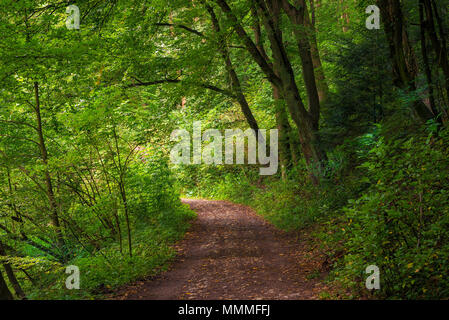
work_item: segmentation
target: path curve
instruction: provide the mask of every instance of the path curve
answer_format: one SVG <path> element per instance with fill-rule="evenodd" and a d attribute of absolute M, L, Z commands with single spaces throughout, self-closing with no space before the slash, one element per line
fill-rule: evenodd
<path fill-rule="evenodd" d="M 310 249 L 304 240 L 298 239 L 298 235 L 289 234 L 278 230 L 253 212 L 249 207 L 224 201 L 217 201 L 184 199 L 183 202 L 189 205 L 198 215 L 184 239 L 177 244 L 178 256 L 169 270 L 151 279 L 142 281 L 121 290 L 114 299 L 143 299 L 147 300 L 200 299 L 319 299 L 319 293 L 326 288 L 322 281 L 326 273 L 322 270 L 320 261 Z"/>

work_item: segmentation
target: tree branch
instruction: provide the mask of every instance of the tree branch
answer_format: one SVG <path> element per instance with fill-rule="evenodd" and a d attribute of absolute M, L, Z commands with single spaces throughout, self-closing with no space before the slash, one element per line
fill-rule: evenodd
<path fill-rule="evenodd" d="M 6 123 L 10 124 L 23 125 L 27 126 L 37 131 L 37 128 L 34 126 L 28 123 L 20 121 L 6 120 L 1 120 L 0 118 L 0 122 Z"/>
<path fill-rule="evenodd" d="M 201 32 L 186 26 L 181 24 L 165 23 L 156 23 L 153 25 L 159 26 L 170 27 L 174 27 L 183 29 L 187 31 L 203 38 L 206 38 L 206 36 Z"/>
<path fill-rule="evenodd" d="M 241 25 L 225 0 L 215 0 L 215 1 L 226 15 L 233 25 L 234 29 L 239 37 L 242 39 L 248 51 L 259 66 L 271 82 L 277 86 L 281 87 L 282 83 L 281 79 L 277 76 L 272 68 L 269 64 L 265 59 L 257 47 Z"/>
<path fill-rule="evenodd" d="M 143 82 L 138 79 L 134 77 L 133 78 L 139 83 L 137 83 L 126 85 L 126 88 L 145 86 L 149 86 L 166 83 L 182 83 L 182 81 L 178 79 L 165 79 L 146 82 Z M 220 93 L 229 97 L 235 99 L 235 97 L 233 93 L 225 89 L 220 88 L 214 85 L 206 83 L 195 83 L 197 82 L 190 83 L 188 84 L 192 84 L 196 86 L 214 91 Z"/>

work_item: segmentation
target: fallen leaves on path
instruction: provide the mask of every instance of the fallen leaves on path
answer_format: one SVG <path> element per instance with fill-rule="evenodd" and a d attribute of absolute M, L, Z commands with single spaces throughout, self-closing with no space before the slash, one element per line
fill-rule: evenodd
<path fill-rule="evenodd" d="M 288 299 L 318 299 L 320 293 L 327 289 L 323 281 L 327 271 L 322 270 L 323 257 L 317 249 L 311 247 L 306 239 L 278 230 L 258 216 L 248 207 L 223 201 L 193 200 L 184 200 L 199 216 L 182 241 L 175 246 L 178 252 L 178 257 L 169 271 L 163 273 L 153 279 L 139 282 L 131 286 L 124 287 L 116 293 L 115 299 Z"/>

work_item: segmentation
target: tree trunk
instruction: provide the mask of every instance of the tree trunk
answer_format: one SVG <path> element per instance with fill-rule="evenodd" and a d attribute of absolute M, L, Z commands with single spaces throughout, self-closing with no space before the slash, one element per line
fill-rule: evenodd
<path fill-rule="evenodd" d="M 273 86 L 273 96 L 275 103 L 276 113 L 275 111 L 276 123 L 279 134 L 278 136 L 279 142 L 279 157 L 281 168 L 281 173 L 282 179 L 285 179 L 287 170 L 292 165 L 290 135 L 291 129 L 286 111 L 284 102 L 278 89 Z"/>
<path fill-rule="evenodd" d="M 236 72 L 233 66 L 227 46 L 226 41 L 221 35 L 221 31 L 219 23 L 214 11 L 213 8 L 206 4 L 206 8 L 210 15 L 212 23 L 213 28 L 217 35 L 219 41 L 218 48 L 223 59 L 231 82 L 232 91 L 235 95 L 238 102 L 241 108 L 241 110 L 250 128 L 254 130 L 257 139 L 260 139 L 259 134 L 259 127 L 247 101 L 242 89 L 240 81 Z"/>
<path fill-rule="evenodd" d="M 26 296 L 19 283 L 14 273 L 10 264 L 7 263 L 3 264 L 9 281 L 13 287 L 15 292 L 18 297 L 22 299 L 26 299 Z M 5 251 L 2 243 L 0 241 L 0 256 L 6 256 L 6 252 Z"/>
<path fill-rule="evenodd" d="M 432 44 L 433 49 L 435 53 L 437 62 L 444 75 L 446 95 L 447 101 L 449 101 L 449 67 L 448 54 L 445 36 L 443 27 L 442 27 L 437 8 L 433 0 L 420 0 L 420 6 L 423 6 L 426 18 L 425 24 L 424 24 L 427 31 Z M 439 27 L 439 39 L 437 33 L 435 20 L 437 20 Z"/>
<path fill-rule="evenodd" d="M 129 256 L 132 257 L 132 242 L 131 231 L 129 215 L 129 210 L 128 206 L 127 199 L 124 182 L 122 178 L 121 177 L 119 184 L 119 188 L 124 208 L 125 217 L 127 228 L 127 236 L 128 244 Z"/>
<path fill-rule="evenodd" d="M 315 72 L 315 76 L 316 84 L 318 92 L 319 100 L 321 107 L 326 102 L 329 94 L 329 88 L 326 79 L 319 52 L 317 40 L 316 36 L 315 17 L 315 11 L 314 0 L 310 0 L 312 13 L 310 19 L 307 10 L 307 6 L 305 6 L 304 18 L 305 28 L 309 32 L 308 37 L 309 40 L 313 66 Z"/>
<path fill-rule="evenodd" d="M 287 170 L 293 163 L 293 152 L 292 150 L 293 146 L 291 142 L 291 136 L 292 132 L 289 122 L 283 97 L 281 92 L 275 85 L 271 84 L 275 106 L 276 127 L 277 127 L 279 134 L 279 158 L 281 166 L 281 175 L 282 179 L 286 179 Z M 254 4 L 251 8 L 254 20 L 252 28 L 254 32 L 255 43 L 258 49 L 266 61 L 270 61 L 262 42 L 262 37 L 259 19 L 258 18 L 258 11 Z M 273 69 L 277 77 L 279 77 L 278 67 L 270 62 L 270 65 Z"/>
<path fill-rule="evenodd" d="M 278 2 L 273 0 L 271 3 L 270 13 L 263 0 L 255 0 L 255 4 L 260 12 L 261 19 L 268 36 L 273 56 L 273 60 L 279 65 L 279 77 L 274 71 L 272 65 L 267 61 L 241 25 L 229 6 L 225 0 L 215 0 L 232 24 L 236 33 L 242 40 L 247 50 L 254 60 L 259 66 L 270 82 L 274 86 L 281 92 L 286 102 L 289 112 L 298 128 L 300 141 L 302 152 L 308 164 L 319 163 L 325 158 L 323 153 L 319 147 L 317 134 L 319 113 L 315 110 L 311 110 L 313 116 L 306 110 L 299 93 L 295 80 L 295 76 L 284 46 L 280 29 L 276 27 L 275 22 L 279 11 Z"/>
<path fill-rule="evenodd" d="M 42 125 L 40 104 L 39 87 L 38 82 L 34 82 L 35 102 L 36 102 L 35 109 L 36 120 L 37 126 L 37 130 L 42 161 L 45 167 L 44 172 L 44 178 L 46 186 L 46 191 L 49 202 L 51 214 L 51 222 L 55 229 L 57 238 L 58 245 L 60 250 L 62 250 L 64 245 L 64 240 L 62 234 L 58 213 L 57 204 L 55 198 L 51 177 L 47 166 L 48 164 L 48 154 L 44 138 Z"/>
<path fill-rule="evenodd" d="M 128 244 L 129 256 L 132 257 L 132 242 L 131 229 L 129 215 L 129 209 L 127 201 L 126 189 L 125 184 L 125 176 L 124 178 L 126 168 L 122 164 L 120 151 L 118 141 L 118 137 L 116 131 L 115 124 L 114 122 L 113 130 L 113 134 L 115 145 L 118 161 L 118 165 L 119 177 L 118 182 L 119 190 L 124 210 L 125 218 L 127 229 L 127 236 Z M 125 164 L 126 167 L 126 161 Z"/>
<path fill-rule="evenodd" d="M 0 272 L 0 300 L 13 300 L 13 297 L 4 279 L 1 270 Z"/>
<path fill-rule="evenodd" d="M 425 32 L 426 26 L 425 27 L 426 22 L 424 18 L 424 4 L 422 0 L 420 0 L 419 9 L 420 27 L 421 45 L 421 49 L 426 77 L 427 82 L 428 86 L 429 96 L 429 101 L 432 112 L 435 115 L 439 114 L 436 108 L 434 92 L 434 85 L 432 79 L 432 75 L 428 57 L 427 50 L 426 40 L 426 36 Z"/>
<path fill-rule="evenodd" d="M 348 10 L 347 6 L 344 1 L 345 0 L 340 0 L 341 8 L 342 12 L 341 17 L 342 25 L 342 29 L 344 33 L 348 32 L 348 27 L 350 23 L 348 11 L 347 13 L 347 9 Z"/>
<path fill-rule="evenodd" d="M 418 68 L 415 55 L 409 41 L 407 32 L 403 16 L 401 4 L 400 0 L 377 0 L 378 7 L 380 8 L 381 16 L 385 26 L 385 31 L 390 50 L 390 57 L 392 62 L 394 81 L 395 86 L 407 92 L 412 92 L 416 91 L 416 86 L 415 79 L 418 72 Z M 431 119 L 435 116 L 432 113 L 427 107 L 422 100 L 416 100 L 413 104 L 413 109 L 417 116 L 424 121 Z"/>
<path fill-rule="evenodd" d="M 294 27 L 294 32 L 297 43 L 299 53 L 301 60 L 303 78 L 306 88 L 309 107 L 309 112 L 314 122 L 314 126 L 318 129 L 318 123 L 320 112 L 320 101 L 318 93 L 317 83 L 315 76 L 314 65 L 311 52 L 311 46 L 309 41 L 310 35 L 310 29 L 306 22 L 306 15 L 308 19 L 308 15 L 307 6 L 304 0 L 299 0 L 299 9 L 296 8 L 289 3 L 288 0 L 283 0 L 283 7 Z"/>
<path fill-rule="evenodd" d="M 324 155 L 320 149 L 317 136 L 319 115 L 319 104 L 318 97 L 315 86 L 314 98 L 308 100 L 313 101 L 309 112 L 307 112 L 300 96 L 298 88 L 296 84 L 294 72 L 283 43 L 282 34 L 279 28 L 276 20 L 279 15 L 279 7 L 277 7 L 276 1 L 271 2 L 272 6 L 269 11 L 260 0 L 256 0 L 261 11 L 261 15 L 264 26 L 267 32 L 276 66 L 278 69 L 278 73 L 282 84 L 281 89 L 291 115 L 298 128 L 300 141 L 303 154 L 308 164 L 319 164 L 324 159 Z M 315 81 L 313 80 L 309 88 L 315 85 Z M 312 64 L 307 65 L 309 72 Z"/>

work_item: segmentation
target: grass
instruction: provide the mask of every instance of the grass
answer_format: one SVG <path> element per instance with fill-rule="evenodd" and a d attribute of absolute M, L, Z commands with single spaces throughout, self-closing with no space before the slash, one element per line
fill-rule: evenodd
<path fill-rule="evenodd" d="M 31 269 L 33 272 L 32 277 L 40 278 L 37 284 L 33 285 L 28 281 L 21 281 L 29 299 L 41 300 L 46 299 L 68 300 L 79 299 L 101 299 L 121 286 L 159 273 L 167 269 L 176 255 L 176 251 L 173 247 L 174 243 L 182 238 L 190 225 L 190 221 L 196 217 L 195 213 L 189 209 L 185 204 L 178 208 L 166 210 L 159 213 L 156 222 L 141 221 L 134 226 L 132 242 L 133 254 L 130 258 L 126 241 L 122 245 L 122 253 L 118 243 L 113 243 L 92 254 L 82 251 L 73 259 L 66 264 L 78 266 L 80 273 L 80 289 L 74 289 L 70 290 L 65 287 L 65 282 L 69 274 L 64 273 L 66 265 L 52 268 L 45 271 L 37 264 Z"/>

